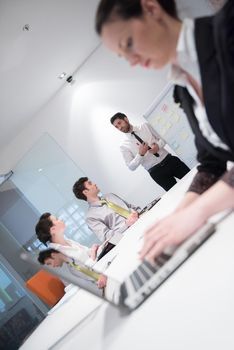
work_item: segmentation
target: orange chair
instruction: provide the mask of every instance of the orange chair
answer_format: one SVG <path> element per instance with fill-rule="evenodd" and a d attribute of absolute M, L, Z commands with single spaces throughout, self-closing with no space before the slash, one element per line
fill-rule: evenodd
<path fill-rule="evenodd" d="M 38 272 L 27 281 L 26 282 L 26 286 L 30 291 L 34 293 L 47 304 L 50 306 L 54 306 L 63 296 L 65 294 L 64 289 L 65 287 L 61 280 L 48 272 L 43 270 L 41 270 Z"/>

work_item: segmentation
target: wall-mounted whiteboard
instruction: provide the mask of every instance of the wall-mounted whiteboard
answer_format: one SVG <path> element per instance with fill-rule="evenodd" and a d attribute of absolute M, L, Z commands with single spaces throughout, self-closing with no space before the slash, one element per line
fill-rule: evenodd
<path fill-rule="evenodd" d="M 194 136 L 191 130 L 190 126 L 188 122 L 185 114 L 178 104 L 175 103 L 173 97 L 173 92 L 174 86 L 169 83 L 159 96 L 154 100 L 152 104 L 149 108 L 144 114 L 144 116 L 147 120 L 178 156 L 182 160 L 191 168 L 197 164 L 196 156 L 197 152 L 194 142 Z"/>

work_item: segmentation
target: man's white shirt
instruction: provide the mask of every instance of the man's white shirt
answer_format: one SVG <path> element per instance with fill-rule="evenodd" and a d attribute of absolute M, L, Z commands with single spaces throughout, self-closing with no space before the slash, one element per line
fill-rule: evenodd
<path fill-rule="evenodd" d="M 158 153 L 160 157 L 157 157 L 153 154 L 148 151 L 143 157 L 139 153 L 139 149 L 140 143 L 135 137 L 135 136 L 130 133 L 126 133 L 126 138 L 121 145 L 120 149 L 126 164 L 130 170 L 135 170 L 140 164 L 147 170 L 151 169 L 154 166 L 160 163 L 169 153 L 164 149 L 165 142 L 159 135 L 147 122 L 139 126 L 133 126 L 132 132 L 133 131 L 145 142 L 151 147 L 152 144 L 156 142 L 159 147 Z"/>
<path fill-rule="evenodd" d="M 82 245 L 75 241 L 66 238 L 66 242 L 67 241 L 69 245 L 68 246 L 50 242 L 49 244 L 49 248 L 52 248 L 62 253 L 68 257 L 71 258 L 75 259 L 79 264 L 91 267 L 92 266 L 94 265 L 95 261 L 91 259 L 89 255 L 91 249 L 87 247 Z"/>

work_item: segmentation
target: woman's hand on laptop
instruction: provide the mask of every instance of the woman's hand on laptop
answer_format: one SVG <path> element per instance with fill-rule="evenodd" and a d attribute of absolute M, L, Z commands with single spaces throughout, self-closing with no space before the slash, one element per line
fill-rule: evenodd
<path fill-rule="evenodd" d="M 234 188 L 221 180 L 219 180 L 204 193 L 191 199 L 190 204 L 186 203 L 185 207 L 159 221 L 146 232 L 144 236 L 144 242 L 143 247 L 140 253 L 140 258 L 145 259 L 152 263 L 154 263 L 155 258 L 163 252 L 167 247 L 179 245 L 181 243 L 197 230 L 213 215 L 226 209 L 234 208 Z"/>
<path fill-rule="evenodd" d="M 144 237 L 144 243 L 141 251 L 140 252 L 140 258 L 148 260 L 150 263 L 154 264 L 156 258 L 167 248 L 174 246 L 178 246 L 204 224 L 206 220 L 204 218 L 200 211 L 195 211 L 194 208 L 186 207 L 186 208 L 172 214 L 162 219 L 157 222 L 145 232 Z"/>

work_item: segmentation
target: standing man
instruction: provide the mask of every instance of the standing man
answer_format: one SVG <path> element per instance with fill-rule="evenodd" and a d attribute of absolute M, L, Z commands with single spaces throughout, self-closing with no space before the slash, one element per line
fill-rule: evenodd
<path fill-rule="evenodd" d="M 190 169 L 179 158 L 168 153 L 165 149 L 165 141 L 161 139 L 155 130 L 147 123 L 145 123 L 139 126 L 132 126 L 125 114 L 118 112 L 110 120 L 111 124 L 115 126 L 120 131 L 126 134 L 126 139 L 120 147 L 123 156 L 126 164 L 130 170 L 134 171 L 140 165 L 146 169 L 155 182 L 167 191 L 176 184 L 176 178 L 180 179 L 188 173 Z"/>
<path fill-rule="evenodd" d="M 116 195 L 112 193 L 107 194 L 99 198 L 99 193 L 100 191 L 98 187 L 86 177 L 82 177 L 73 185 L 73 192 L 76 198 L 84 200 L 88 202 L 89 206 L 86 216 L 86 222 L 90 229 L 94 232 L 101 242 L 108 240 L 111 244 L 116 244 L 122 237 L 123 232 L 134 223 L 138 220 L 138 211 L 140 208 L 128 203 Z"/>

